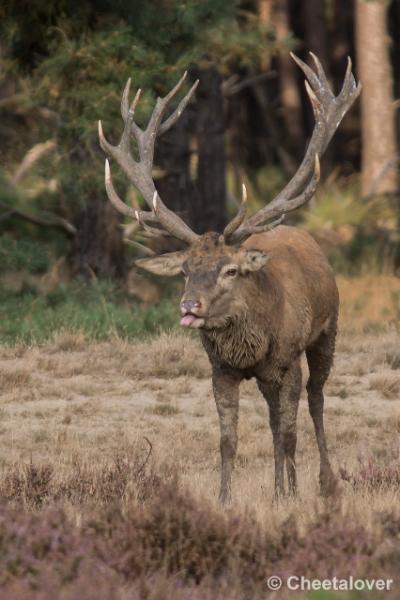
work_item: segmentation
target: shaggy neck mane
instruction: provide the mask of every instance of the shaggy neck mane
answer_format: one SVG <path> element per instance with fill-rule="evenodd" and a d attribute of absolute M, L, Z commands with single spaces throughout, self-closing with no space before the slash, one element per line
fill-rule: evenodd
<path fill-rule="evenodd" d="M 281 295 L 279 286 L 272 282 L 272 277 L 263 270 L 250 274 L 243 292 L 243 308 L 239 314 L 229 317 L 226 326 L 202 331 L 203 342 L 208 353 L 215 355 L 233 367 L 243 369 L 253 366 L 267 353 L 271 340 L 276 338 L 276 330 L 278 326 L 280 312 L 279 307 Z M 269 298 L 270 302 L 269 311 L 265 309 L 265 297 Z M 260 315 L 258 307 L 263 306 L 263 310 Z M 261 295 L 264 299 L 261 303 Z"/>

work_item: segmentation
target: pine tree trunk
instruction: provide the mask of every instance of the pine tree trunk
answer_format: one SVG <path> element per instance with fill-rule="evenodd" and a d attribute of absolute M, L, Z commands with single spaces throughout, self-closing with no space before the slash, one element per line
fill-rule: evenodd
<path fill-rule="evenodd" d="M 392 193 L 397 190 L 396 163 L 396 146 L 393 95 L 392 77 L 389 56 L 387 25 L 387 18 L 388 2 L 380 0 L 357 0 L 356 7 L 357 46 L 359 77 L 363 86 L 363 91 L 361 95 L 362 129 L 362 193 L 366 195 L 384 193 Z"/>
<path fill-rule="evenodd" d="M 271 25 L 272 11 L 272 0 L 258 0 L 257 5 L 259 20 L 260 27 L 263 34 L 266 37 L 269 29 Z M 262 71 L 266 71 L 270 69 L 271 65 L 270 57 L 270 53 L 266 45 L 265 49 L 261 49 L 261 53 L 260 64 Z"/>
<path fill-rule="evenodd" d="M 296 67 L 287 50 L 283 49 L 279 55 L 279 80 L 281 97 L 283 109 L 283 116 L 289 140 L 288 146 L 298 155 L 302 150 L 303 134 L 303 119 L 301 99 L 296 74 Z M 291 31 L 290 23 L 289 0 L 275 0 L 274 8 L 277 40 L 281 41 L 287 38 Z"/>
<path fill-rule="evenodd" d="M 190 145 L 193 127 L 193 105 L 190 104 L 175 125 L 156 142 L 155 163 L 161 171 L 160 176 L 156 178 L 156 187 L 161 197 L 169 208 L 180 215 L 189 224 L 190 217 L 188 208 L 194 193 L 194 185 L 190 175 L 190 166 L 191 152 Z"/>
<path fill-rule="evenodd" d="M 195 106 L 196 114 L 197 160 L 197 177 L 196 184 L 197 194 L 192 198 L 188 198 L 188 205 L 189 221 L 197 232 L 213 231 L 222 232 L 226 220 L 225 152 L 224 141 L 225 126 L 223 98 L 221 88 L 221 77 L 215 67 L 210 67 L 198 73 L 200 83 L 197 89 Z"/>
<path fill-rule="evenodd" d="M 309 52 L 313 52 L 321 62 L 329 81 L 330 79 L 330 55 L 328 51 L 328 31 L 326 17 L 326 4 L 325 0 L 308 0 L 302 4 L 302 12 L 304 24 L 304 32 L 306 55 L 306 61 L 313 65 L 312 57 L 309 57 Z M 329 146 L 324 156 L 325 171 L 328 172 L 332 169 L 333 150 L 334 146 Z M 314 116 L 309 108 L 307 124 L 310 136 L 314 126 Z"/>
<path fill-rule="evenodd" d="M 312 52 L 317 55 L 321 62 L 324 66 L 325 72 L 329 72 L 328 39 L 328 33 L 326 23 L 326 17 L 325 12 L 326 8 L 326 4 L 324 0 L 308 0 L 302 4 L 305 33 L 305 45 L 308 52 Z"/>
<path fill-rule="evenodd" d="M 355 5 L 355 0 L 334 0 L 331 20 L 330 39 L 335 42 L 331 45 L 330 55 L 333 86 L 336 91 L 341 89 L 347 64 L 347 57 L 355 58 L 355 25 L 354 21 Z M 356 102 L 340 126 L 335 135 L 332 146 L 332 155 L 334 164 L 341 163 L 344 167 L 344 172 L 348 174 L 361 170 L 360 115 L 360 103 Z"/>
<path fill-rule="evenodd" d="M 121 218 L 109 201 L 97 198 L 91 198 L 77 219 L 77 226 L 78 232 L 72 246 L 69 258 L 73 273 L 86 279 L 91 279 L 95 276 L 106 278 L 123 278 L 126 270 L 122 232 L 120 226 Z"/>

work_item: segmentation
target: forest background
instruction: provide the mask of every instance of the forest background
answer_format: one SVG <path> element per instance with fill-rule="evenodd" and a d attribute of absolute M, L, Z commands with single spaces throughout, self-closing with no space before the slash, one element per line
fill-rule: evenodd
<path fill-rule="evenodd" d="M 157 142 L 154 175 L 163 202 L 181 214 L 196 231 L 221 230 L 237 207 L 242 181 L 247 185 L 251 212 L 270 200 L 297 169 L 314 125 L 305 90 L 303 75 L 290 57 L 290 50 L 307 62 L 310 50 L 319 57 L 336 92 L 340 89 L 349 55 L 353 61 L 355 76 L 363 83 L 362 95 L 341 124 L 322 163 L 323 185 L 307 207 L 286 219 L 308 229 L 321 244 L 339 275 L 354 276 L 383 273 L 398 276 L 400 269 L 399 130 L 400 66 L 400 0 L 236 0 L 149 0 L 18 1 L 3 2 L 0 12 L 0 341 L 9 343 L 42 341 L 61 329 L 81 330 L 92 339 L 104 339 L 115 333 L 128 339 L 175 325 L 177 318 L 174 299 L 180 283 L 155 280 L 134 268 L 134 259 L 144 254 L 144 245 L 162 252 L 172 247 L 171 242 L 146 238 L 133 222 L 123 223 L 107 199 L 104 187 L 104 157 L 97 140 L 97 120 L 102 119 L 110 140 L 117 140 L 121 132 L 120 97 L 128 76 L 134 88 L 143 88 L 137 119 L 143 123 L 151 112 L 157 95 L 164 95 L 187 68 L 190 80 L 201 79 L 196 95 L 175 127 Z M 136 207 L 143 201 L 114 167 L 115 184 L 121 196 Z"/>

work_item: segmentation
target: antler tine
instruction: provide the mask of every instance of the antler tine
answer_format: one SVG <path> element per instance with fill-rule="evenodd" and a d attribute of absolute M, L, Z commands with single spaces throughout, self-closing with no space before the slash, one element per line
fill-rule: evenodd
<path fill-rule="evenodd" d="M 238 211 L 235 217 L 228 223 L 223 232 L 223 236 L 226 240 L 229 239 L 232 234 L 238 229 L 245 219 L 247 211 L 247 192 L 245 184 L 242 184 L 242 198 L 240 206 Z"/>
<path fill-rule="evenodd" d="M 130 217 L 135 217 L 135 213 L 134 209 L 130 207 L 121 200 L 118 195 L 114 187 L 111 176 L 111 172 L 109 162 L 107 158 L 105 161 L 105 184 L 107 195 L 110 201 L 117 210 L 123 214 Z"/>
<path fill-rule="evenodd" d="M 330 91 L 329 84 L 321 63 L 317 56 L 312 52 L 310 51 L 309 53 L 312 58 L 316 68 L 319 81 L 322 83 L 322 86 Z M 333 92 L 332 95 L 333 97 Z"/>
<path fill-rule="evenodd" d="M 146 212 L 134 209 L 121 200 L 116 191 L 112 181 L 110 165 L 107 158 L 105 161 L 105 184 L 107 195 L 110 201 L 116 209 L 119 212 L 129 217 L 136 218 L 141 225 L 145 221 L 147 221 L 156 224 L 160 223 L 159 222 L 156 216 L 150 211 Z"/>
<path fill-rule="evenodd" d="M 172 236 L 187 242 L 188 244 L 194 241 L 199 237 L 191 229 L 187 227 L 185 223 L 174 213 L 167 208 L 162 202 L 156 190 L 155 190 L 152 203 L 153 207 L 153 212 L 159 222 Z M 177 232 L 177 219 L 179 219 L 179 226 L 181 223 L 184 227 Z M 190 233 L 190 238 L 188 237 L 184 228 L 188 229 Z"/>
<path fill-rule="evenodd" d="M 352 73 L 352 61 L 350 55 L 347 60 L 347 65 L 346 72 L 343 84 L 342 89 L 338 97 L 338 101 L 350 94 L 355 94 L 357 97 L 361 91 L 362 85 L 359 81 L 358 85 Z"/>
<path fill-rule="evenodd" d="M 159 235 L 173 237 L 177 237 L 172 233 L 170 233 L 168 227 L 166 230 L 148 225 L 147 222 L 150 222 L 154 224 L 160 224 L 165 227 L 165 224 L 170 225 L 172 221 L 168 219 L 168 214 L 164 215 L 157 207 L 158 216 L 160 214 L 160 218 L 152 212 L 145 212 L 136 210 L 129 206 L 120 199 L 114 187 L 111 176 L 111 171 L 108 159 L 105 159 L 105 185 L 107 194 L 110 201 L 117 210 L 126 216 L 136 218 L 139 224 L 147 231 L 153 235 Z M 155 192 L 154 197 L 157 198 L 157 192 Z M 182 239 L 179 236 L 178 239 Z"/>
<path fill-rule="evenodd" d="M 321 64 L 318 58 L 310 52 L 310 54 L 316 66 L 317 73 L 297 56 L 290 52 L 292 58 L 304 73 L 315 94 L 320 101 L 328 103 L 333 101 L 335 97 L 331 89 Z"/>
<path fill-rule="evenodd" d="M 279 225 L 284 221 L 285 215 L 281 215 L 279 218 L 273 221 L 268 224 L 247 229 L 248 228 L 240 229 L 235 236 L 234 243 L 239 244 L 244 241 L 250 236 L 254 234 L 264 233 L 269 231 L 273 229 Z M 231 240 L 227 240 L 228 244 Z"/>
<path fill-rule="evenodd" d="M 127 82 L 124 89 L 121 100 L 121 115 L 124 121 L 125 122 L 128 115 L 129 107 L 129 98 L 131 83 L 131 78 L 128 78 Z"/>
<path fill-rule="evenodd" d="M 146 129 L 143 133 L 143 140 L 139 147 L 140 156 L 145 163 L 151 168 L 154 157 L 154 149 L 155 141 L 160 129 L 161 122 L 167 107 L 172 98 L 176 95 L 182 86 L 187 76 L 187 70 L 183 75 L 176 85 L 172 89 L 164 98 L 157 97 L 156 105 L 151 116 Z"/>
<path fill-rule="evenodd" d="M 251 235 L 269 231 L 282 223 L 286 214 L 295 210 L 309 201 L 315 193 L 318 184 L 320 179 L 320 164 L 318 156 L 316 154 L 315 159 L 313 176 L 304 191 L 299 195 L 285 202 L 284 211 L 280 203 L 271 202 L 268 206 L 268 215 L 265 213 L 264 221 L 276 218 L 275 220 L 269 223 L 255 224 L 251 224 L 250 220 L 227 240 L 228 243 L 238 243 L 243 241 Z"/>
<path fill-rule="evenodd" d="M 125 124 L 119 146 L 124 152 L 130 152 L 130 134 L 133 132 L 139 145 L 140 143 L 142 133 L 139 127 L 134 122 L 134 118 L 136 107 L 139 101 L 141 93 L 140 87 L 137 91 L 132 103 L 129 107 L 129 95 L 122 99 L 121 104 L 121 113 L 124 113 L 123 119 Z M 124 96 L 126 92 L 129 94 L 130 83 L 128 79 L 129 85 L 125 87 L 123 95 Z"/>
<path fill-rule="evenodd" d="M 321 87 L 321 82 L 317 75 L 309 65 L 308 65 L 292 52 L 290 52 L 290 56 L 296 63 L 303 72 L 315 91 Z"/>
<path fill-rule="evenodd" d="M 314 130 L 302 162 L 297 171 L 282 191 L 265 207 L 260 210 L 243 224 L 231 237 L 231 241 L 235 242 L 242 234 L 242 230 L 252 231 L 256 228 L 263 225 L 270 219 L 291 211 L 307 202 L 314 192 L 319 179 L 319 157 L 321 157 L 342 119 L 358 96 L 361 90 L 361 85 L 356 83 L 351 71 L 351 63 L 349 59 L 342 88 L 339 94 L 335 97 L 329 85 L 321 64 L 316 55 L 311 55 L 315 64 L 316 72 L 292 53 L 292 57 L 304 73 L 308 81 L 305 82 L 307 92 L 313 109 L 315 120 Z"/>
<path fill-rule="evenodd" d="M 178 106 L 172 114 L 167 118 L 165 122 L 161 124 L 159 131 L 158 136 L 160 136 L 164 133 L 170 129 L 170 127 L 174 125 L 190 101 L 199 83 L 199 79 L 197 79 L 190 89 L 186 95 L 180 102 Z"/>
<path fill-rule="evenodd" d="M 268 219 L 275 217 L 281 214 L 286 214 L 294 210 L 307 203 L 315 193 L 317 187 L 320 180 L 320 163 L 318 155 L 315 155 L 314 171 L 311 179 L 304 191 L 300 194 L 288 200 L 283 207 L 279 201 L 273 201 L 268 205 L 269 211 Z"/>
<path fill-rule="evenodd" d="M 150 226 L 143 220 L 141 215 L 143 214 L 143 213 L 136 210 L 135 213 L 135 217 L 144 230 L 149 233 L 152 237 L 163 236 L 171 237 L 171 234 L 167 231 L 166 230 Z"/>
<path fill-rule="evenodd" d="M 127 245 L 129 245 L 134 247 L 144 252 L 147 256 L 152 257 L 156 256 L 156 252 L 147 247 L 136 240 L 128 239 L 130 238 L 126 238 L 122 241 Z"/>
<path fill-rule="evenodd" d="M 111 176 L 111 171 L 108 159 L 105 159 L 105 185 L 108 198 L 115 208 L 121 213 L 129 217 L 136 218 L 139 224 L 143 226 L 144 229 L 153 229 L 160 232 L 161 236 L 165 233 L 160 229 L 152 228 L 145 223 L 148 222 L 155 224 L 159 224 L 158 218 L 151 212 L 138 211 L 129 206 L 120 199 L 114 187 Z"/>
<path fill-rule="evenodd" d="M 138 144 L 142 134 L 140 127 L 134 122 L 134 114 L 141 95 L 141 90 L 139 87 L 130 106 L 129 104 L 129 98 L 131 82 L 131 78 L 129 78 L 123 92 L 121 100 L 121 114 L 125 125 L 124 132 L 126 141 L 125 145 L 129 147 L 129 134 L 132 133 L 137 140 Z"/>
<path fill-rule="evenodd" d="M 179 104 L 177 108 L 160 128 L 161 122 L 169 102 L 175 96 L 182 86 L 187 74 L 185 73 L 175 86 L 163 99 L 158 98 L 147 127 L 144 131 L 134 122 L 135 110 L 140 97 L 140 88 L 129 107 L 130 78 L 126 83 L 121 100 L 121 114 L 125 124 L 120 143 L 116 146 L 111 145 L 106 139 L 104 135 L 101 122 L 99 120 L 99 138 L 100 144 L 105 153 L 116 160 L 131 182 L 141 193 L 152 212 L 142 222 L 150 222 L 159 224 L 172 236 L 189 244 L 195 241 L 198 237 L 182 219 L 167 208 L 158 196 L 154 207 L 153 199 L 156 192 L 152 176 L 152 170 L 155 140 L 158 135 L 171 127 L 177 120 L 192 97 L 197 85 L 197 81 Z M 106 188 L 109 199 L 122 214 L 133 217 L 135 212 L 119 198 L 112 184 L 109 165 L 107 161 L 106 166 Z M 130 137 L 132 133 L 136 139 L 139 153 L 139 161 L 134 160 L 130 150 Z"/>
<path fill-rule="evenodd" d="M 155 214 L 151 211 L 144 211 L 135 209 L 135 218 L 142 223 L 143 221 L 150 224 L 158 225 L 160 224 L 158 219 Z M 139 220 L 138 218 L 139 215 Z"/>

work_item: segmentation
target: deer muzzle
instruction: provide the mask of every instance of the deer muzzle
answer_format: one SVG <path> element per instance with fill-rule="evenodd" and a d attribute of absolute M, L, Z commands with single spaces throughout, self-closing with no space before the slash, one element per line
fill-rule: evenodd
<path fill-rule="evenodd" d="M 180 323 L 182 326 L 186 327 L 201 328 L 204 324 L 204 317 L 198 316 L 198 312 L 201 308 L 201 302 L 197 300 L 190 299 L 186 299 L 181 302 L 180 306 L 182 317 Z"/>

